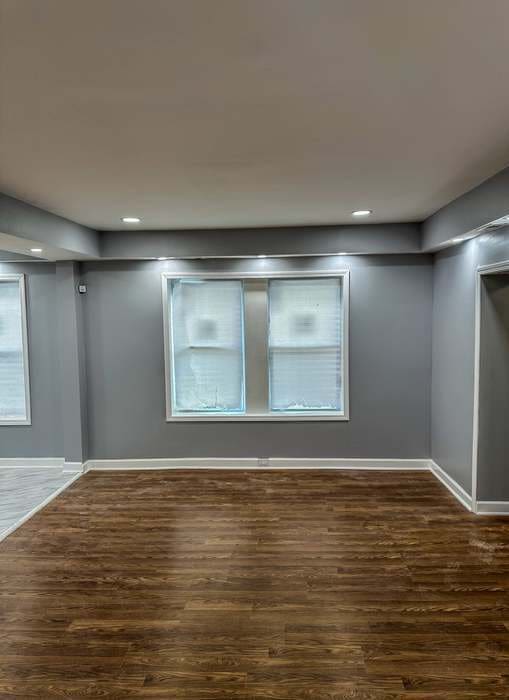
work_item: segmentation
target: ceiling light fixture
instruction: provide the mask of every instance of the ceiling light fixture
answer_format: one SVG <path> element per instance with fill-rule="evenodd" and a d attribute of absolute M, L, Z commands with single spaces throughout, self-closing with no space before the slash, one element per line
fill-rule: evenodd
<path fill-rule="evenodd" d="M 30 252 L 35 253 L 42 253 L 43 251 L 43 249 L 41 248 L 32 248 L 31 247 Z"/>
<path fill-rule="evenodd" d="M 370 216 L 368 215 L 372 214 L 372 210 L 366 210 L 356 210 L 352 212 L 352 216 L 359 217 Z"/>
<path fill-rule="evenodd" d="M 158 257 L 157 259 L 160 261 L 164 261 L 168 259 L 167 257 Z"/>
<path fill-rule="evenodd" d="M 122 217 L 122 222 L 128 224 L 135 224 L 140 223 L 141 219 L 137 217 L 127 216 L 126 217 Z"/>
<path fill-rule="evenodd" d="M 256 256 L 259 258 L 265 258 L 268 256 L 265 254 L 260 254 Z"/>

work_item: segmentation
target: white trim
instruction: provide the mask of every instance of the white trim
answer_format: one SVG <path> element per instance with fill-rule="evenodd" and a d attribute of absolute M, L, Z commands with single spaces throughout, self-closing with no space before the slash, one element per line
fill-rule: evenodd
<path fill-rule="evenodd" d="M 348 458 L 336 459 L 274 458 L 268 459 L 266 464 L 259 464 L 258 458 L 168 458 L 166 459 L 132 459 L 90 460 L 85 463 L 85 470 L 141 470 L 174 469 L 230 469 L 235 470 L 254 469 L 258 470 L 271 469 L 319 469 L 342 470 L 415 470 L 424 471 L 429 469 L 429 459 L 368 459 Z"/>
<path fill-rule="evenodd" d="M 474 384 L 473 407 L 472 457 L 472 499 L 474 506 L 474 511 L 477 512 L 477 483 L 478 461 L 479 431 L 479 397 L 480 375 L 480 352 L 481 300 L 481 273 L 479 268 L 476 273 L 475 283 L 474 326 Z"/>
<path fill-rule="evenodd" d="M 494 274 L 500 272 L 509 272 L 509 260 L 504 260 L 506 261 L 502 261 L 494 263 L 478 266 L 477 271 L 481 274 Z"/>
<path fill-rule="evenodd" d="M 342 368 L 342 374 L 341 378 L 343 390 L 343 420 L 350 420 L 350 415 L 349 366 L 350 321 L 350 270 L 343 271 L 342 291 L 342 336 L 341 340 L 342 344 L 341 350 Z"/>
<path fill-rule="evenodd" d="M 429 469 L 435 476 L 467 510 L 474 511 L 474 503 L 472 498 L 461 485 L 456 482 L 448 473 L 432 460 L 429 460 Z"/>
<path fill-rule="evenodd" d="M 271 422 L 320 421 L 349 421 L 349 416 L 343 412 L 339 412 L 315 411 L 311 413 L 300 412 L 295 414 L 282 412 L 262 414 L 251 413 L 237 414 L 223 414 L 219 413 L 211 414 L 205 414 L 173 415 L 165 420 L 168 422 L 260 422 L 267 421 Z"/>
<path fill-rule="evenodd" d="M 183 278 L 206 279 L 259 279 L 288 278 L 292 279 L 303 278 L 326 277 L 337 277 L 349 274 L 349 270 L 344 268 L 336 270 L 330 269 L 326 270 L 288 271 L 266 270 L 254 271 L 242 270 L 208 271 L 204 270 L 164 272 L 161 273 L 163 279 L 179 279 Z"/>
<path fill-rule="evenodd" d="M 282 469 L 305 469 L 310 468 L 314 469 L 359 470 L 385 470 L 389 471 L 400 470 L 428 470 L 428 460 L 424 459 L 387 459 L 339 458 L 312 458 L 308 459 L 304 458 L 274 458 L 269 460 L 269 466 Z"/>
<path fill-rule="evenodd" d="M 55 498 L 83 475 L 79 472 L 73 476 L 64 484 L 51 494 L 43 501 L 26 514 L 23 516 L 6 530 L 0 533 L 0 542 L 26 522 L 47 505 Z"/>
<path fill-rule="evenodd" d="M 0 469 L 11 468 L 63 468 L 65 463 L 64 458 L 0 458 Z"/>
<path fill-rule="evenodd" d="M 66 461 L 62 458 L 0 458 L 0 469 L 23 468 L 49 468 L 53 469 L 57 468 L 61 468 L 64 474 L 65 473 L 83 472 L 83 464 L 80 462 L 70 462 Z"/>
<path fill-rule="evenodd" d="M 509 501 L 477 501 L 477 514 L 482 515 L 509 515 Z"/>
<path fill-rule="evenodd" d="M 482 291 L 482 277 L 486 275 L 500 273 L 509 272 L 509 260 L 480 266 L 476 269 L 475 291 L 475 327 L 474 350 L 474 382 L 473 415 L 472 458 L 472 499 L 474 506 L 474 512 L 477 512 L 482 503 L 492 503 L 490 502 L 477 502 L 478 472 L 479 432 L 479 414 L 480 408 L 479 404 L 480 384 L 480 357 L 481 335 L 481 313 Z"/>
<path fill-rule="evenodd" d="M 168 282 L 169 276 L 165 273 L 161 273 L 162 307 L 163 305 L 163 341 L 164 363 L 164 384 L 165 406 L 165 419 L 167 423 L 171 415 L 171 393 L 170 386 L 171 362 L 170 358 L 171 346 L 170 331 L 171 333 L 171 325 L 169 322 L 169 305 Z"/>
<path fill-rule="evenodd" d="M 68 473 L 83 472 L 83 467 L 84 467 L 83 463 L 79 462 L 68 462 L 66 461 L 63 466 L 63 473 Z"/>
<path fill-rule="evenodd" d="M 164 384 L 165 402 L 165 422 L 280 422 L 349 421 L 349 318 L 350 296 L 350 272 L 347 268 L 338 270 L 306 271 L 302 272 L 292 271 L 242 271 L 208 272 L 204 271 L 162 272 L 161 277 L 163 316 Z M 263 413 L 222 414 L 218 413 L 202 414 L 172 414 L 171 374 L 172 360 L 172 324 L 169 316 L 170 306 L 168 286 L 168 279 L 194 278 L 199 279 L 263 279 L 268 280 L 278 278 L 296 279 L 305 278 L 321 278 L 324 277 L 341 278 L 342 302 L 342 367 L 343 411 L 284 412 L 267 410 Z M 245 403 L 249 404 L 249 398 L 246 393 Z"/>
<path fill-rule="evenodd" d="M 27 311 L 27 300 L 25 274 L 22 273 L 18 274 L 0 274 L 0 282 L 10 281 L 19 283 L 19 298 L 21 310 L 21 320 L 22 342 L 25 402 L 25 416 L 22 418 L 0 419 L 0 427 L 5 426 L 31 426 L 31 406 L 30 383 L 29 357 L 28 338 Z"/>

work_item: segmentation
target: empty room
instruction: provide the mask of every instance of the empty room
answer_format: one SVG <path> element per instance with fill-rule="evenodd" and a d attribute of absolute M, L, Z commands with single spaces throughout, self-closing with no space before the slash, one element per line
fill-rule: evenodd
<path fill-rule="evenodd" d="M 0 700 L 119 698 L 214 700 L 482 700 L 509 696 L 509 0 L 0 0 Z"/>

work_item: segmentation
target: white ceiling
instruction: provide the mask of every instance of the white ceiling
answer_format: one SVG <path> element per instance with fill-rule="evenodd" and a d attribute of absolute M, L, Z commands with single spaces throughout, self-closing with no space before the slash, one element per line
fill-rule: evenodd
<path fill-rule="evenodd" d="M 373 208 L 372 222 L 420 220 L 509 163 L 508 0 L 0 0 L 0 190 L 96 228 L 117 229 L 122 215 L 141 215 L 144 228 L 221 227 L 350 222 L 352 209 Z"/>

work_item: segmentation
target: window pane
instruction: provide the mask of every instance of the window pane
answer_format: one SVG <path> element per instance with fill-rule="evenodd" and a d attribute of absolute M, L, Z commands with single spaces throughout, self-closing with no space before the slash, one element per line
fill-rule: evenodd
<path fill-rule="evenodd" d="M 245 411 L 244 382 L 244 331 L 243 292 L 242 283 L 237 280 L 173 280 L 171 302 L 173 377 L 172 387 L 173 413 L 186 412 L 198 412 L 238 413 Z"/>
<path fill-rule="evenodd" d="M 269 280 L 269 363 L 270 405 L 272 411 L 343 411 L 342 390 L 342 291 L 341 278 Z"/>
<path fill-rule="evenodd" d="M 20 293 L 20 283 L 16 281 L 0 281 L 0 421 L 26 420 L 26 406 L 23 343 L 23 326 Z"/>

